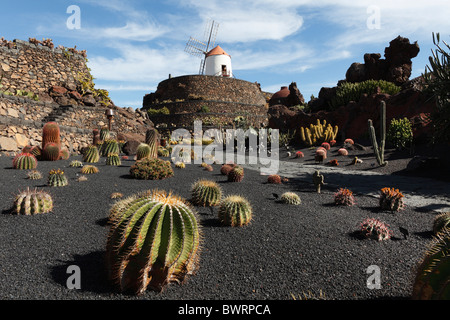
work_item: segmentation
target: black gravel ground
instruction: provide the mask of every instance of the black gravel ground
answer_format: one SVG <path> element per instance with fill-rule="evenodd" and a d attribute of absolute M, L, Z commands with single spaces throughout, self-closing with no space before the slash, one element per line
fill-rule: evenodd
<path fill-rule="evenodd" d="M 244 180 L 239 183 L 230 183 L 219 173 L 220 165 L 213 165 L 214 172 L 205 171 L 198 164 L 187 165 L 186 169 L 174 169 L 176 176 L 160 181 L 146 181 L 130 179 L 129 168 L 135 161 L 124 161 L 120 167 L 105 166 L 103 158 L 98 165 L 100 173 L 88 176 L 88 181 L 76 182 L 80 169 L 68 167 L 71 160 L 82 159 L 78 156 L 56 162 L 39 162 L 38 167 L 45 177 L 36 181 L 26 179 L 26 171 L 12 169 L 11 157 L 1 156 L 0 162 L 0 299 L 7 300 L 233 300 L 291 300 L 309 292 L 318 297 L 321 291 L 328 300 L 410 299 L 415 267 L 422 257 L 431 238 L 431 223 L 435 213 L 416 211 L 408 207 L 400 213 L 378 211 L 376 198 L 357 194 L 355 207 L 338 207 L 333 204 L 333 190 L 324 189 L 320 195 L 316 193 L 310 181 L 297 181 L 293 179 L 282 185 L 266 184 L 267 178 L 256 171 L 246 170 Z M 217 209 L 197 208 L 203 229 L 203 243 L 199 270 L 182 285 L 171 284 L 161 293 L 149 291 L 138 297 L 118 293 L 105 278 L 103 258 L 108 230 L 106 222 L 109 208 L 114 201 L 109 196 L 114 192 L 122 192 L 126 197 L 138 191 L 157 188 L 173 192 L 189 200 L 191 184 L 200 177 L 218 181 L 226 195 L 239 194 L 248 198 L 254 209 L 253 221 L 250 225 L 238 228 L 220 226 L 217 219 Z M 52 213 L 33 216 L 17 216 L 9 213 L 15 193 L 28 187 L 46 190 L 53 196 L 55 206 Z M 357 232 L 360 224 L 366 217 L 376 217 L 389 224 L 395 235 L 391 240 L 383 242 L 361 238 Z M 47 172 L 54 167 L 64 169 L 70 184 L 65 187 L 53 188 L 46 186 Z M 277 203 L 272 193 L 280 195 L 286 191 L 295 191 L 301 196 L 301 206 L 290 206 Z M 81 271 L 81 289 L 68 289 L 66 284 L 69 276 L 68 266 L 77 265 Z M 381 272 L 381 289 L 369 289 L 366 283 L 371 274 L 367 273 L 368 266 L 377 265 Z M 409 237 L 405 240 L 399 230 L 400 226 L 409 229 Z"/>

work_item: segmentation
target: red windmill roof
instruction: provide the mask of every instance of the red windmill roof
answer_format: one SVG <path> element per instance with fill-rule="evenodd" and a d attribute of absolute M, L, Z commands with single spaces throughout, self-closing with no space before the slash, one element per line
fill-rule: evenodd
<path fill-rule="evenodd" d="M 207 53 L 206 56 L 207 57 L 214 55 L 225 55 L 229 56 L 220 46 L 216 46 L 216 47 Z"/>

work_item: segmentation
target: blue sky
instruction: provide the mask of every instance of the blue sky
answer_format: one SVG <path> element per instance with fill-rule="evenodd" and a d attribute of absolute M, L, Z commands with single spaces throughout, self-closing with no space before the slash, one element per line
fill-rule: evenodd
<path fill-rule="evenodd" d="M 177 76 L 198 73 L 200 60 L 183 51 L 190 36 L 203 40 L 207 22 L 211 19 L 219 23 L 216 41 L 232 58 L 233 73 L 236 78 L 260 83 L 263 90 L 273 93 L 295 81 L 307 102 L 312 94 L 317 96 L 321 87 L 335 86 L 338 81 L 345 78 L 345 72 L 353 62 L 363 62 L 364 53 L 383 53 L 390 41 L 399 35 L 409 38 L 411 42 L 418 41 L 421 51 L 413 61 L 413 77 L 420 75 L 424 70 L 432 50 L 432 32 L 440 32 L 442 39 L 449 40 L 450 22 L 450 4 L 448 0 L 409 1 L 331 0 L 171 0 L 167 1 L 69 0 L 32 1 L 16 0 L 2 3 L 2 18 L 0 22 L 0 36 L 6 39 L 51 38 L 55 44 L 87 51 L 89 63 L 97 88 L 107 89 L 116 106 L 140 108 L 144 94 L 155 91 L 159 82 L 167 79 L 168 75 Z M 73 4 L 80 8 L 80 29 L 67 28 L 67 21 L 71 16 L 66 9 Z"/>

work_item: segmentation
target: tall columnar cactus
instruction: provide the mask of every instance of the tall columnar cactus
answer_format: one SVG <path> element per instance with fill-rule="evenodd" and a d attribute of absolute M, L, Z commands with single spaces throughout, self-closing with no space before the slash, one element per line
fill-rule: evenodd
<path fill-rule="evenodd" d="M 83 162 L 92 163 L 96 163 L 99 161 L 100 157 L 99 152 L 97 147 L 93 145 L 89 145 L 84 151 L 83 158 Z"/>
<path fill-rule="evenodd" d="M 99 132 L 100 137 L 100 141 L 104 141 L 110 138 L 110 132 L 108 128 L 106 127 L 102 127 L 100 130 L 100 134 Z"/>
<path fill-rule="evenodd" d="M 140 143 L 142 144 L 139 144 L 136 150 L 136 160 L 149 159 L 151 158 L 151 149 L 149 145 L 145 143 Z"/>
<path fill-rule="evenodd" d="M 385 143 L 386 137 L 386 105 L 385 101 L 381 101 L 380 120 L 380 145 L 378 145 L 375 130 L 371 119 L 368 120 L 369 132 L 370 137 L 373 147 L 374 151 L 377 161 L 380 166 L 384 166 L 388 164 L 388 162 L 384 160 Z"/>
<path fill-rule="evenodd" d="M 34 169 L 36 168 L 38 163 L 36 158 L 35 157 L 35 156 L 30 153 L 21 153 L 14 157 L 13 162 L 13 167 L 14 169 L 27 170 Z"/>
<path fill-rule="evenodd" d="M 160 292 L 166 284 L 173 282 L 180 283 L 197 269 L 200 250 L 201 227 L 198 221 L 196 212 L 181 198 L 172 194 L 157 190 L 140 193 L 133 199 L 114 207 L 116 218 L 112 220 L 106 247 L 106 262 L 108 276 L 119 288 L 123 292 L 132 292 L 139 295 L 149 288 Z"/>
<path fill-rule="evenodd" d="M 58 143 L 51 142 L 49 142 L 45 144 L 45 146 L 42 151 L 43 158 L 48 161 L 56 161 L 60 160 L 61 150 L 60 145 L 56 144 Z"/>
<path fill-rule="evenodd" d="M 220 206 L 218 212 L 218 218 L 223 225 L 235 227 L 238 226 L 243 226 L 249 224 L 251 221 L 253 212 L 252 207 L 248 200 L 241 196 L 237 195 L 230 195 L 225 198 L 221 201 Z"/>
<path fill-rule="evenodd" d="M 318 193 L 321 193 L 321 188 L 324 184 L 324 177 L 321 173 L 320 175 L 320 171 L 316 170 L 313 175 L 312 178 L 314 186 L 315 185 L 317 194 Z"/>
<path fill-rule="evenodd" d="M 425 254 L 425 256 L 418 266 L 416 276 L 413 287 L 412 298 L 414 300 L 450 300 L 450 229 L 447 228 L 434 237 Z"/>
<path fill-rule="evenodd" d="M 49 122 L 44 125 L 43 129 L 42 140 L 42 149 L 44 149 L 46 145 L 46 144 L 51 142 L 57 144 L 60 148 L 61 146 L 60 131 L 59 125 L 55 122 Z"/>
<path fill-rule="evenodd" d="M 158 133 L 156 129 L 148 129 L 146 132 L 145 142 L 150 148 L 150 155 L 148 155 L 152 158 L 157 158 L 158 156 L 158 141 L 159 141 L 158 137 Z"/>
<path fill-rule="evenodd" d="M 106 161 L 106 165 L 113 166 L 119 166 L 121 165 L 121 161 L 119 156 L 118 153 L 111 153 L 107 155 Z"/>
<path fill-rule="evenodd" d="M 19 215 L 31 215 L 48 213 L 52 211 L 53 207 L 53 202 L 52 198 L 49 193 L 42 191 L 32 190 L 28 189 L 17 194 L 14 201 L 13 212 Z"/>
<path fill-rule="evenodd" d="M 192 199 L 192 203 L 196 206 L 201 206 L 205 207 L 216 206 L 220 203 L 222 196 L 222 190 L 220 186 L 216 182 L 209 180 L 201 179 L 194 183 L 191 189 Z"/>
<path fill-rule="evenodd" d="M 67 178 L 62 170 L 58 169 L 57 170 L 53 169 L 49 172 L 47 183 L 47 184 L 52 187 L 59 187 L 68 185 L 68 181 Z"/>
<path fill-rule="evenodd" d="M 102 157 L 107 157 L 108 154 L 113 153 L 117 153 L 117 155 L 120 151 L 119 146 L 117 140 L 113 139 L 108 139 L 104 140 L 99 151 Z"/>

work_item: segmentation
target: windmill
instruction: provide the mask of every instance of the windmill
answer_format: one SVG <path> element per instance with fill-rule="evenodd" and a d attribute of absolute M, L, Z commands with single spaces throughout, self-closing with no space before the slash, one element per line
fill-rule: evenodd
<path fill-rule="evenodd" d="M 199 74 L 204 74 L 205 66 L 205 61 L 206 55 L 209 51 L 215 45 L 215 41 L 218 30 L 219 24 L 213 20 L 210 20 L 207 25 L 204 36 L 203 41 L 190 37 L 187 43 L 185 48 L 185 52 L 202 59 L 200 65 Z"/>

